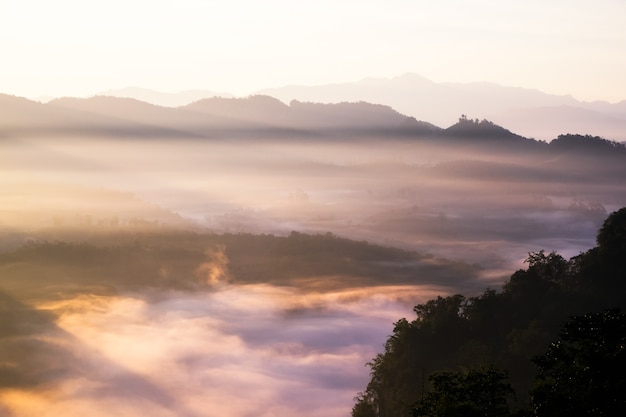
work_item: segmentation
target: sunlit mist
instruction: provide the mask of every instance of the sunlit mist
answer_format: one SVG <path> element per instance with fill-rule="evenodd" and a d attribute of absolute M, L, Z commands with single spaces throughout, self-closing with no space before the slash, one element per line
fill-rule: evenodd
<path fill-rule="evenodd" d="M 289 105 L 269 96 L 203 99 L 181 107 L 162 107 L 128 98 L 61 99 L 44 104 L 0 94 L 0 352 L 0 414 L 10 417 L 102 416 L 213 417 L 284 416 L 345 417 L 370 376 L 366 363 L 380 351 L 400 318 L 412 316 L 414 306 L 441 295 L 480 294 L 487 288 L 499 289 L 532 251 L 554 250 L 571 257 L 590 248 L 607 213 L 626 205 L 626 145 L 593 135 L 561 135 L 549 142 L 523 137 L 492 122 L 462 116 L 448 129 L 402 114 L 387 105 L 359 102 L 327 104 L 293 101 Z"/>

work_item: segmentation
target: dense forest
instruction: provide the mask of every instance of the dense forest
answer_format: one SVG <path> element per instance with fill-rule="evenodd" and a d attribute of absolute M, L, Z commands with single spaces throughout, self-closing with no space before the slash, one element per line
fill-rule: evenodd
<path fill-rule="evenodd" d="M 287 237 L 268 234 L 229 233 L 217 234 L 167 230 L 136 233 L 96 233 L 88 239 L 77 240 L 68 235 L 62 240 L 31 240 L 12 251 L 0 254 L 0 273 L 3 277 L 1 291 L 7 291 L 21 299 L 35 301 L 87 292 L 102 295 L 153 288 L 189 291 L 206 290 L 218 283 L 245 284 L 263 283 L 309 291 L 325 291 L 388 285 L 435 285 L 445 291 L 460 287 L 473 286 L 481 267 L 422 253 L 343 238 L 330 233 L 320 234 L 307 234 L 293 231 Z"/>
<path fill-rule="evenodd" d="M 364 391 L 359 393 L 352 411 L 352 417 L 439 416 L 498 416 L 521 415 L 550 416 L 610 416 L 625 415 L 626 363 L 626 315 L 620 311 L 626 307 L 626 207 L 608 216 L 597 235 L 597 246 L 568 260 L 555 252 L 540 251 L 528 254 L 526 269 L 516 271 L 499 291 L 489 288 L 480 296 L 466 297 L 460 294 L 437 298 L 414 307 L 415 320 L 399 319 L 385 344 L 384 351 L 367 364 L 371 369 L 371 379 Z"/>

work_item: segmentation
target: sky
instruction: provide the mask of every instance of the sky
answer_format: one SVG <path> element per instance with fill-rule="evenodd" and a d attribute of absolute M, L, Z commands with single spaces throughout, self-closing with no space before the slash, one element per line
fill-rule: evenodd
<path fill-rule="evenodd" d="M 5 1 L 0 8 L 0 92 L 33 98 L 48 96 L 89 96 L 106 90 L 135 86 L 167 92 L 201 89 L 246 96 L 260 89 L 292 84 L 311 85 L 356 81 L 368 77 L 394 77 L 411 71 L 437 82 L 464 82 L 487 81 L 509 86 L 532 88 L 555 94 L 572 95 L 581 101 L 604 100 L 614 102 L 626 99 L 626 53 L 625 1 L 619 0 L 556 0 L 550 1 L 444 0 L 436 2 L 416 0 L 319 0 L 311 1 L 267 0 L 263 1 L 241 0 L 222 1 L 202 0 L 111 0 L 107 2 L 25 0 L 18 2 Z"/>

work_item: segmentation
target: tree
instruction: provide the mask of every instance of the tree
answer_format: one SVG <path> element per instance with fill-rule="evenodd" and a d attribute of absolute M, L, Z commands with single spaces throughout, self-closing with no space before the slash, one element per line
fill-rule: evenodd
<path fill-rule="evenodd" d="M 509 392 L 501 386 L 474 390 L 471 385 L 490 387 L 488 382 L 479 383 L 465 374 L 449 372 L 462 366 L 473 369 L 488 363 L 506 371 L 509 380 L 499 380 L 517 393 L 517 399 L 508 402 L 518 410 L 516 415 L 524 415 L 529 405 L 529 390 L 537 417 L 568 415 L 626 415 L 626 408 L 620 398 L 626 391 L 626 384 L 620 372 L 626 370 L 624 326 L 620 314 L 609 320 L 602 316 L 575 321 L 545 355 L 534 361 L 540 368 L 533 366 L 532 358 L 545 352 L 550 342 L 558 338 L 564 322 L 571 316 L 612 307 L 626 308 L 626 207 L 610 215 L 598 235 L 598 246 L 569 260 L 554 252 L 530 252 L 527 261 L 528 267 L 515 272 L 499 293 L 489 289 L 479 296 L 467 298 L 460 294 L 432 299 L 413 308 L 417 316 L 413 321 L 399 320 L 385 346 L 385 351 L 370 362 L 371 380 L 353 408 L 353 417 L 405 417 L 413 411 L 415 416 L 439 416 L 506 415 L 506 408 L 485 408 L 481 399 L 468 396 L 466 392 L 480 392 L 493 395 Z"/>
<path fill-rule="evenodd" d="M 616 309 L 596 313 L 590 313 L 583 316 L 572 317 L 563 327 L 559 339 L 551 344 L 545 354 L 534 359 L 539 372 L 534 388 L 531 392 L 532 404 L 537 417 L 552 416 L 611 416 L 626 415 L 626 373 L 626 315 Z"/>
<path fill-rule="evenodd" d="M 367 417 L 378 417 L 378 413 L 376 409 L 376 405 L 371 393 L 364 392 L 358 394 L 356 398 L 355 397 L 356 402 L 352 409 L 352 416 Z"/>
<path fill-rule="evenodd" d="M 546 280 L 556 282 L 562 281 L 569 274 L 569 263 L 560 255 L 554 251 L 553 251 L 546 255 L 544 250 L 537 252 L 530 252 L 528 258 L 524 261 L 529 264 L 528 271 L 536 274 Z"/>
<path fill-rule="evenodd" d="M 599 249 L 605 252 L 610 256 L 622 257 L 626 252 L 626 206 L 617 211 L 610 214 L 605 221 L 599 231 L 596 239 Z"/>
<path fill-rule="evenodd" d="M 508 377 L 506 372 L 490 366 L 481 368 L 455 372 L 438 372 L 431 375 L 429 379 L 433 386 L 433 390 L 422 400 L 417 404 L 412 413 L 414 417 L 449 417 L 458 416 L 471 417 L 476 416 L 487 417 L 510 416 L 511 412 L 508 402 L 509 397 L 514 397 L 514 392 L 510 384 L 506 381 Z"/>
<path fill-rule="evenodd" d="M 596 237 L 597 243 L 596 247 L 577 257 L 574 261 L 575 269 L 579 274 L 578 280 L 585 289 L 588 298 L 595 303 L 583 311 L 598 311 L 603 308 L 612 307 L 619 307 L 626 310 L 626 300 L 624 296 L 626 292 L 626 207 L 610 214 L 604 222 Z"/>
<path fill-rule="evenodd" d="M 367 364 L 371 369 L 371 379 L 365 391 L 358 396 L 352 412 L 353 417 L 369 417 L 373 414 L 380 417 L 397 416 L 406 416 L 423 393 L 423 380 L 425 372 L 444 368 L 451 362 L 455 364 L 464 334 L 464 324 L 463 309 L 466 298 L 458 294 L 446 297 L 439 297 L 414 307 L 417 318 L 410 322 L 404 318 L 395 323 L 393 333 L 385 343 L 385 351 Z"/>

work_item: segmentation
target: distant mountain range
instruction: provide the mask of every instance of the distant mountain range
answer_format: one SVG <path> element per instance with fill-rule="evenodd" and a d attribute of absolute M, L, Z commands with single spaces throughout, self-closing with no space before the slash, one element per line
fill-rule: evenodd
<path fill-rule="evenodd" d="M 180 107 L 205 98 L 216 97 L 233 97 L 233 95 L 225 92 L 220 93 L 207 90 L 191 90 L 174 93 L 161 92 L 143 88 L 135 87 L 129 87 L 121 89 L 109 90 L 100 93 L 97 95 L 125 98 L 133 98 L 137 100 L 156 105 L 168 107 Z"/>
<path fill-rule="evenodd" d="M 581 102 L 572 97 L 547 94 L 537 90 L 503 86 L 489 83 L 436 83 L 416 74 L 409 73 L 392 79 L 365 79 L 358 82 L 315 86 L 289 86 L 258 91 L 257 94 L 265 94 L 287 102 L 293 99 L 325 103 L 348 101 L 366 101 L 387 105 L 404 114 L 442 126 L 449 126 L 462 114 L 490 120 L 526 137 L 550 140 L 563 133 L 576 133 L 597 135 L 620 141 L 626 140 L 626 100 L 613 104 L 605 102 Z"/>
<path fill-rule="evenodd" d="M 616 103 L 579 101 L 570 96 L 554 95 L 531 89 L 502 86 L 490 83 L 436 83 L 412 72 L 393 78 L 367 78 L 357 82 L 311 86 L 293 85 L 256 91 L 253 96 L 271 96 L 289 105 L 294 99 L 300 104 L 307 103 L 330 104 L 366 102 L 388 106 L 402 114 L 426 121 L 440 127 L 446 127 L 455 123 L 463 113 L 473 118 L 490 120 L 522 136 L 549 141 L 564 133 L 574 133 L 595 135 L 618 141 L 626 141 L 626 100 Z M 232 94 L 203 90 L 193 90 L 176 93 L 168 93 L 133 87 L 104 91 L 97 96 L 130 98 L 158 106 L 177 108 L 209 98 L 232 98 Z M 216 100 L 222 105 L 233 108 L 232 102 Z"/>
<path fill-rule="evenodd" d="M 394 134 L 429 134 L 440 131 L 438 127 L 401 114 L 387 106 L 361 102 L 357 103 L 323 104 L 292 102 L 289 106 L 277 99 L 266 96 L 253 96 L 246 98 L 226 98 L 216 97 L 204 99 L 176 108 L 158 106 L 134 99 L 105 96 L 97 96 L 89 98 L 62 98 L 53 100 L 45 104 L 14 96 L 0 95 L 0 135 L 13 135 L 32 134 L 49 135 L 60 134 L 165 137 L 172 136 L 197 137 L 230 136 L 304 135 L 353 134 L 369 135 Z"/>
<path fill-rule="evenodd" d="M 44 104 L 16 96 L 0 95 L 0 136 L 47 135 L 63 135 L 133 137 L 216 137 L 257 137 L 272 138 L 305 137 L 328 137 L 346 140 L 371 137 L 382 138 L 389 137 L 416 138 L 439 141 L 446 140 L 465 146 L 478 143 L 488 143 L 490 147 L 502 145 L 509 147 L 513 144 L 526 147 L 540 148 L 543 142 L 529 139 L 490 121 L 467 118 L 464 114 L 452 125 L 444 129 L 432 124 L 401 113 L 388 106 L 361 101 L 326 104 L 292 100 L 289 105 L 273 97 L 261 95 L 239 98 L 214 97 L 202 99 L 180 107 L 163 107 L 134 99 L 108 96 L 97 96 L 89 98 L 59 98 Z M 604 139 L 608 149 L 615 149 L 615 143 Z M 595 145 L 603 141 L 596 137 Z M 588 141 L 594 137 L 587 135 Z"/>

